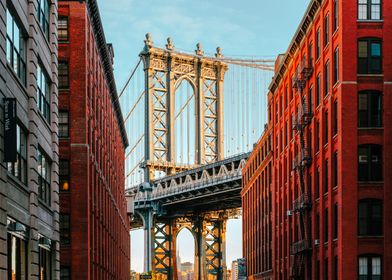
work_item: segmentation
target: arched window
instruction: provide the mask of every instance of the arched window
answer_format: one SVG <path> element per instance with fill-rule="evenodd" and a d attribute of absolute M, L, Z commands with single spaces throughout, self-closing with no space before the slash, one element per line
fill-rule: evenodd
<path fill-rule="evenodd" d="M 375 91 L 361 91 L 358 95 L 358 127 L 362 128 L 373 127 L 382 127 L 382 96 L 381 92 Z"/>
<path fill-rule="evenodd" d="M 382 278 L 382 256 L 380 255 L 361 255 L 358 259 L 358 279 L 361 280 L 381 280 Z"/>
<path fill-rule="evenodd" d="M 358 148 L 358 181 L 383 181 L 382 170 L 383 166 L 382 165 L 382 146 L 373 144 L 368 144 L 364 145 L 360 145 Z"/>
<path fill-rule="evenodd" d="M 358 206 L 358 236 L 378 236 L 383 235 L 383 225 L 382 221 L 383 217 L 383 209 L 382 200 L 374 199 L 365 199 L 359 201 Z"/>

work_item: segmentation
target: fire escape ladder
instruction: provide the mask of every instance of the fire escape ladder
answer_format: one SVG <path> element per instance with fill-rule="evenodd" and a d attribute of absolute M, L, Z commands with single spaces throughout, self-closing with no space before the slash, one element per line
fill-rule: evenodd
<path fill-rule="evenodd" d="M 303 94 L 307 81 L 313 73 L 312 62 L 304 56 L 299 66 L 298 66 L 292 81 L 292 85 L 297 91 L 300 96 L 301 103 L 298 112 L 293 118 L 293 122 L 292 129 L 298 133 L 299 141 L 299 151 L 293 163 L 293 167 L 298 175 L 299 185 L 300 189 L 299 193 L 299 197 L 294 200 L 293 205 L 293 210 L 298 216 L 297 222 L 298 221 L 300 232 L 300 240 L 292 244 L 290 249 L 290 253 L 293 257 L 291 269 L 291 279 L 305 279 L 305 263 L 308 261 L 311 254 L 312 245 L 310 231 L 310 217 L 309 212 L 312 206 L 311 196 L 307 187 L 305 178 L 308 168 L 312 162 L 311 150 L 306 135 L 307 127 L 311 122 L 313 116 L 311 110 L 305 98 L 303 98 Z"/>

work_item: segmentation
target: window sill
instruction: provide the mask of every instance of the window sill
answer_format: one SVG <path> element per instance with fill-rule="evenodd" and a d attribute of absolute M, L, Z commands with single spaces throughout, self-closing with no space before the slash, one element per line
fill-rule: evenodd
<path fill-rule="evenodd" d="M 24 85 L 20 78 L 18 76 L 15 72 L 11 65 L 10 65 L 7 60 L 7 67 L 9 71 L 14 78 L 14 79 L 19 86 L 20 86 L 26 97 L 29 97 L 26 85 Z M 26 76 L 27 74 L 27 69 L 26 71 Z"/>
<path fill-rule="evenodd" d="M 358 130 L 362 131 L 371 130 L 380 130 L 380 131 L 384 130 L 384 127 L 358 127 Z"/>
<path fill-rule="evenodd" d="M 16 177 L 7 171 L 6 170 L 7 174 L 7 177 L 21 189 L 28 194 L 29 193 L 29 189 L 27 185 L 26 185 Z"/>
<path fill-rule="evenodd" d="M 41 206 L 45 209 L 52 215 L 54 214 L 54 212 L 51 208 L 51 205 L 50 205 L 42 200 L 43 199 L 37 198 L 38 201 L 40 206 Z"/>
<path fill-rule="evenodd" d="M 38 114 L 43 122 L 46 126 L 47 128 L 50 132 L 51 133 L 52 133 L 51 126 L 48 120 L 43 116 L 41 112 L 38 108 L 37 106 L 37 108 Z"/>
<path fill-rule="evenodd" d="M 384 237 L 384 235 L 358 235 L 358 238 L 361 239 L 383 239 Z"/>
<path fill-rule="evenodd" d="M 382 23 L 385 21 L 382 19 L 357 19 L 357 23 Z"/>
<path fill-rule="evenodd" d="M 363 186 L 370 185 L 383 185 L 384 183 L 384 181 L 358 181 L 358 184 L 362 186 L 363 184 Z"/>
<path fill-rule="evenodd" d="M 357 78 L 373 78 L 371 77 L 378 78 L 383 78 L 384 76 L 384 74 L 380 73 L 374 73 L 376 74 L 368 73 L 357 73 Z"/>
<path fill-rule="evenodd" d="M 50 33 L 48 37 L 47 37 L 43 30 L 41 25 L 39 21 L 37 20 L 38 29 L 39 29 L 41 34 L 44 39 L 45 43 L 46 41 L 46 45 L 49 51 L 50 49 L 51 51 L 50 44 L 50 35 L 51 35 Z"/>

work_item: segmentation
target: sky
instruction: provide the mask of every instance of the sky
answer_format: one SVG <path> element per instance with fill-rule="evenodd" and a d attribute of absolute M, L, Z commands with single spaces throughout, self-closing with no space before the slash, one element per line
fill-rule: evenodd
<path fill-rule="evenodd" d="M 239 56 L 274 57 L 286 51 L 308 4 L 309 0 L 191 0 L 98 0 L 107 42 L 113 43 L 115 54 L 115 74 L 117 86 L 120 91 L 138 60 L 138 56 L 144 45 L 143 41 L 146 33 L 150 32 L 156 46 L 165 46 L 167 37 L 172 37 L 175 46 L 179 49 L 191 51 L 196 48 L 196 43 L 201 42 L 206 53 L 214 53 L 216 48 L 220 46 L 225 56 L 235 57 Z M 232 260 L 242 257 L 241 220 L 230 220 L 227 227 L 227 263 L 229 268 Z M 140 230 L 131 232 L 131 268 L 139 272 L 143 271 L 143 234 Z M 193 261 L 194 250 L 188 245 L 193 243 L 190 233 L 180 233 L 178 244 L 182 261 Z"/>

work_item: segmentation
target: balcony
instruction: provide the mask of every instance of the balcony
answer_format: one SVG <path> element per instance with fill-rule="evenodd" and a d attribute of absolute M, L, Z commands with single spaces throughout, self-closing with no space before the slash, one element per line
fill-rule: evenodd
<path fill-rule="evenodd" d="M 312 206 L 311 198 L 309 194 L 306 193 L 302 194 L 301 193 L 300 197 L 293 201 L 293 210 L 296 212 L 306 210 L 310 210 Z"/>
<path fill-rule="evenodd" d="M 290 247 L 290 254 L 293 255 L 303 254 L 306 253 L 311 250 L 311 244 L 310 240 L 305 240 L 307 239 L 293 243 Z"/>
<path fill-rule="evenodd" d="M 304 55 L 301 61 L 301 62 L 298 66 L 292 79 L 292 87 L 297 90 L 299 90 L 302 92 L 306 85 L 306 81 L 310 78 L 313 73 L 313 60 L 311 59 L 306 59 L 308 58 Z"/>
<path fill-rule="evenodd" d="M 295 117 L 294 116 L 292 122 L 293 130 L 294 130 L 298 131 L 303 129 L 306 126 L 310 124 L 313 117 L 313 112 L 308 108 L 307 104 L 303 104 L 302 107 L 302 109 L 300 109 Z"/>
<path fill-rule="evenodd" d="M 293 170 L 295 170 L 298 168 L 306 167 L 310 166 L 312 162 L 311 151 L 309 147 L 304 147 L 306 148 L 302 148 L 300 152 L 300 155 L 296 156 L 293 161 Z"/>

